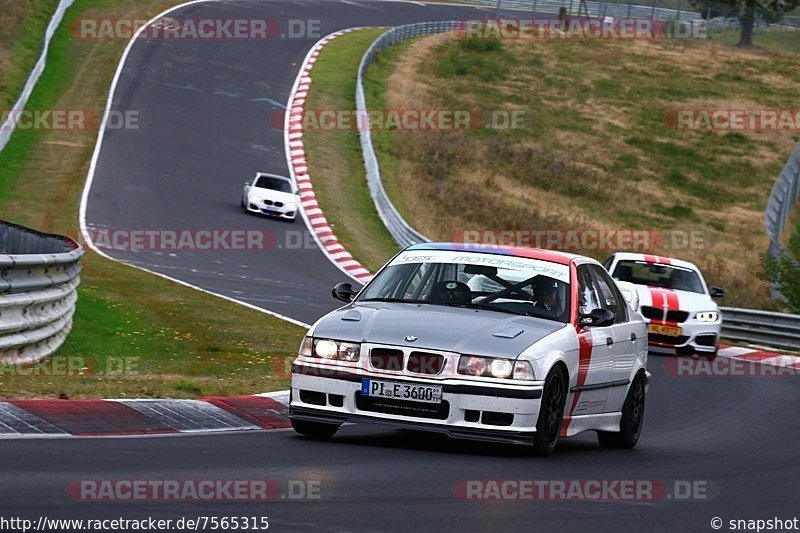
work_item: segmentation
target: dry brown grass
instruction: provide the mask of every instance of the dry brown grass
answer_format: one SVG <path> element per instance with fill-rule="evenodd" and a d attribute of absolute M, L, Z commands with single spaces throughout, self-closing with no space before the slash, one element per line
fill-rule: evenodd
<path fill-rule="evenodd" d="M 666 111 L 677 109 L 725 108 L 729 109 L 794 108 L 800 89 L 800 72 L 795 67 L 798 56 L 788 52 L 737 49 L 721 45 L 667 41 L 602 42 L 508 41 L 488 61 L 501 64 L 509 73 L 486 80 L 477 74 L 453 75 L 439 69 L 444 57 L 482 54 L 462 51 L 454 35 L 416 40 L 397 61 L 386 87 L 388 109 L 525 109 L 529 122 L 523 131 L 393 132 L 391 149 L 378 156 L 396 161 L 386 176 L 393 199 L 415 227 L 431 238 L 448 240 L 464 229 L 635 229 L 703 231 L 703 245 L 681 250 L 651 249 L 653 253 L 677 256 L 699 263 L 711 282 L 729 289 L 726 304 L 759 307 L 772 307 L 765 281 L 760 280 L 761 256 L 767 247 L 762 217 L 769 189 L 797 140 L 797 132 L 676 132 L 664 124 Z M 609 251 L 583 250 L 602 260 Z"/>

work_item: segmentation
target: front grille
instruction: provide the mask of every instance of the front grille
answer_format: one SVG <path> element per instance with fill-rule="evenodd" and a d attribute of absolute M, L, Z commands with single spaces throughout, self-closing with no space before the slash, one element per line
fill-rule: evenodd
<path fill-rule="evenodd" d="M 403 369 L 403 361 L 404 355 L 402 350 L 386 348 L 373 348 L 370 353 L 370 363 L 372 368 L 381 370 L 401 372 Z"/>
<path fill-rule="evenodd" d="M 284 203 L 279 201 L 277 201 L 273 204 L 277 207 L 283 207 Z"/>
<path fill-rule="evenodd" d="M 270 200 L 266 200 L 265 198 L 264 203 L 266 205 L 273 205 L 273 202 Z"/>
<path fill-rule="evenodd" d="M 650 319 L 662 320 L 663 316 L 663 311 L 662 309 L 650 306 L 641 306 L 641 312 L 644 317 Z"/>
<path fill-rule="evenodd" d="M 650 341 L 655 343 L 673 346 L 683 345 L 688 341 L 689 337 L 687 336 L 672 336 L 654 333 L 650 333 L 648 337 Z"/>
<path fill-rule="evenodd" d="M 689 313 L 685 311 L 677 311 L 671 310 L 667 312 L 667 317 L 666 319 L 668 322 L 681 323 L 685 322 L 689 317 Z"/>
<path fill-rule="evenodd" d="M 666 313 L 666 319 L 664 319 L 664 313 L 663 309 L 650 306 L 641 306 L 641 312 L 644 317 L 653 320 L 666 320 L 667 322 L 682 323 L 686 321 L 689 316 L 689 312 L 680 310 L 668 310 Z"/>
<path fill-rule="evenodd" d="M 362 396 L 360 392 L 356 392 L 356 406 L 358 410 L 386 414 L 398 415 L 441 420 L 446 420 L 449 415 L 449 402 L 444 401 L 439 404 L 416 402 L 383 398 L 366 396 Z"/>
<path fill-rule="evenodd" d="M 444 364 L 444 356 L 439 354 L 420 352 L 412 352 L 409 356 L 406 367 L 409 372 L 421 374 L 436 375 L 442 371 Z"/>

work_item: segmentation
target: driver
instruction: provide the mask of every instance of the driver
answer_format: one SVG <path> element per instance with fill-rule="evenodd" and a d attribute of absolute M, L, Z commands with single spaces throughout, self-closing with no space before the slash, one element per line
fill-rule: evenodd
<path fill-rule="evenodd" d="M 558 314 L 560 311 L 557 282 L 553 281 L 547 281 L 549 282 L 539 283 L 535 286 L 534 294 L 536 299 L 535 307 L 542 309 L 554 314 Z"/>

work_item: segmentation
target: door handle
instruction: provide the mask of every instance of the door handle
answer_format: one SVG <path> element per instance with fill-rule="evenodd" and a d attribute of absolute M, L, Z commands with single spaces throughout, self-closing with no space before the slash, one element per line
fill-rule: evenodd
<path fill-rule="evenodd" d="M 612 337 L 607 337 L 606 342 L 607 345 L 609 346 L 613 345 L 614 342 Z"/>
<path fill-rule="evenodd" d="M 632 341 L 636 341 L 637 337 L 635 333 L 632 332 L 630 336 L 631 340 Z"/>

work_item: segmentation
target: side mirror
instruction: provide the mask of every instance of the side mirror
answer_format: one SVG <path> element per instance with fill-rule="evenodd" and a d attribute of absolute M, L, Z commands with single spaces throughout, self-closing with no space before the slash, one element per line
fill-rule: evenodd
<path fill-rule="evenodd" d="M 711 288 L 710 286 L 710 296 L 713 298 L 721 298 L 725 296 L 725 291 L 721 288 L 716 286 L 712 286 Z"/>
<path fill-rule="evenodd" d="M 295 195 L 299 196 L 297 197 L 301 196 L 301 192 L 299 189 L 295 191 Z"/>
<path fill-rule="evenodd" d="M 588 313 L 579 316 L 578 325 L 583 328 L 586 327 L 605 327 L 613 324 L 615 318 L 613 313 L 607 309 L 597 308 Z"/>
<path fill-rule="evenodd" d="M 355 297 L 357 293 L 352 287 L 350 283 L 343 282 L 336 285 L 332 290 L 332 296 L 337 299 L 348 303 L 352 302 Z"/>

